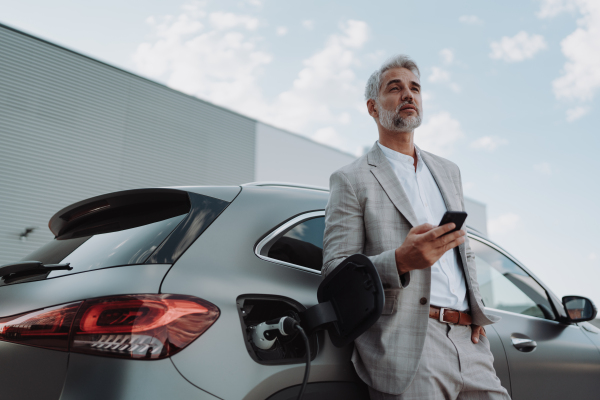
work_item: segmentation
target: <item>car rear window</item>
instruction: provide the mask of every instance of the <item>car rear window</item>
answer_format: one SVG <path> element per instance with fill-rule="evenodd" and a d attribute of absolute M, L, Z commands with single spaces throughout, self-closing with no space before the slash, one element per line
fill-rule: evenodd
<path fill-rule="evenodd" d="M 22 261 L 39 261 L 45 264 L 69 263 L 73 270 L 69 271 L 52 271 L 50 277 L 116 266 L 155 263 L 173 263 L 187 249 L 227 206 L 229 202 L 203 195 L 179 191 L 165 194 L 164 192 L 150 192 L 141 197 L 137 191 L 130 191 L 123 195 L 107 199 L 113 207 L 97 208 L 98 200 L 82 204 L 78 203 L 76 210 L 83 216 L 81 221 L 73 219 L 73 210 L 68 210 L 61 215 L 67 215 L 66 222 L 56 223 L 57 215 L 50 221 L 60 228 L 61 234 L 51 242 L 25 257 Z M 86 211 L 85 204 L 89 204 L 90 211 Z"/>
<path fill-rule="evenodd" d="M 74 271 L 54 271 L 51 276 L 84 271 L 122 265 L 142 264 L 188 214 L 184 214 L 161 221 L 125 230 L 82 237 L 60 240 L 54 240 L 30 255 L 25 259 L 39 261 L 45 264 L 70 263 Z"/>

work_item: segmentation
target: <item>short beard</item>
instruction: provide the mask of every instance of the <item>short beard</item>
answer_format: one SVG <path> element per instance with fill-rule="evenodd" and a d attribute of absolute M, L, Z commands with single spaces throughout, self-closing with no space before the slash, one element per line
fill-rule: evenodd
<path fill-rule="evenodd" d="M 411 132 L 422 124 L 422 118 L 418 109 L 416 111 L 417 115 L 406 118 L 400 117 L 400 108 L 408 104 L 414 105 L 414 103 L 407 101 L 400 104 L 395 111 L 391 111 L 387 110 L 377 101 L 380 124 L 385 128 L 391 131 L 402 132 Z"/>

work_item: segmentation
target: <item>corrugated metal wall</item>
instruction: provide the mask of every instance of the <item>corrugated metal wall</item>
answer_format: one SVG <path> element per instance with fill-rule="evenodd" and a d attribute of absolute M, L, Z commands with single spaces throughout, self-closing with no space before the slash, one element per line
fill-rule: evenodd
<path fill-rule="evenodd" d="M 94 60 L 0 25 L 0 264 L 17 260 L 52 238 L 47 226 L 48 219 L 59 209 L 76 201 L 96 195 L 129 188 L 186 185 L 237 184 L 254 180 L 255 148 L 255 121 Z M 37 227 L 25 242 L 18 236 L 27 227 Z"/>

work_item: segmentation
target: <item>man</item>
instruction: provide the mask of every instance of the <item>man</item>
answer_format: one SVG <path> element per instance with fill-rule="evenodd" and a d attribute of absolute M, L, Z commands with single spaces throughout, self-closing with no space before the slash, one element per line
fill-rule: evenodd
<path fill-rule="evenodd" d="M 368 385 L 372 399 L 510 399 L 493 369 L 493 359 L 483 326 L 493 323 L 497 318 L 485 314 L 477 282 L 475 260 L 463 230 L 445 235 L 454 228 L 454 223 L 436 227 L 445 211 L 464 211 L 463 194 L 459 168 L 451 162 L 420 149 L 414 145 L 414 130 L 420 125 L 423 111 L 418 66 L 407 57 L 400 55 L 390 59 L 371 75 L 365 93 L 369 114 L 375 119 L 380 138 L 365 156 L 333 173 L 330 180 L 331 197 L 326 208 L 323 275 L 327 275 L 345 258 L 355 253 L 363 253 L 369 257 L 379 272 L 385 291 L 385 303 L 383 315 L 371 328 L 356 340 L 352 360 L 361 379 Z"/>

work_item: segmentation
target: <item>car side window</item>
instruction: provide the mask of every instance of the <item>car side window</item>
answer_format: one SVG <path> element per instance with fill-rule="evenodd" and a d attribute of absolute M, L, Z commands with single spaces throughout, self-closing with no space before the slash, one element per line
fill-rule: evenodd
<path fill-rule="evenodd" d="M 283 232 L 279 232 L 275 237 L 268 241 L 260 251 L 260 255 L 287 263 L 312 269 L 316 271 L 320 271 L 322 266 L 322 253 L 324 229 L 325 225 L 323 216 L 319 216 L 313 218 L 305 219 L 286 228 Z"/>
<path fill-rule="evenodd" d="M 540 285 L 526 272 L 514 262 L 497 250 L 476 240 L 471 240 L 470 244 L 476 256 L 477 275 L 481 294 L 486 307 L 547 319 L 555 320 L 555 316 L 547 294 L 544 288 Z"/>

